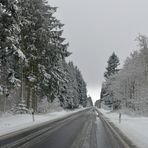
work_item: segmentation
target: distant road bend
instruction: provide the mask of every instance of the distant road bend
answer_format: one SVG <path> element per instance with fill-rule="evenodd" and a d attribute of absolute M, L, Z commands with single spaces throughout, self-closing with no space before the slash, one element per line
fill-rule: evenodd
<path fill-rule="evenodd" d="M 6 136 L 0 137 L 0 148 L 124 148 L 117 139 L 106 126 L 104 122 L 97 117 L 98 116 L 96 112 L 95 108 L 90 108 L 85 110 L 84 110 L 69 116 L 65 118 L 58 119 L 57 121 L 51 122 L 47 122 L 39 126 L 22 130 L 16 133 L 11 134 Z"/>

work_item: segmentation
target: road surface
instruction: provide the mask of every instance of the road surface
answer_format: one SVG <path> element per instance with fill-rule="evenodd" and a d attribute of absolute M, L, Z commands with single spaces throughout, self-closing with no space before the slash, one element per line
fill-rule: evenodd
<path fill-rule="evenodd" d="M 118 148 L 116 140 L 109 136 L 109 134 L 107 130 L 104 126 L 102 122 L 97 116 L 96 112 L 92 109 L 91 110 L 84 112 L 83 112 L 76 117 L 69 121 L 68 121 L 62 126 L 55 131 L 51 133 L 42 140 L 36 141 L 31 145 L 29 145 L 29 147 L 34 148 L 114 148 L 115 144 L 117 146 L 116 148 Z"/>
<path fill-rule="evenodd" d="M 117 140 L 108 130 L 105 126 L 104 124 L 99 118 L 96 113 L 94 109 L 89 109 L 73 115 L 70 117 L 63 120 L 58 121 L 45 126 L 34 129 L 21 134 L 10 138 L 0 142 L 3 142 L 3 144 L 8 144 L 6 143 L 15 140 L 19 137 L 25 137 L 22 139 L 28 139 L 23 142 L 24 141 L 20 139 L 19 141 L 22 141 L 20 145 L 18 144 L 17 146 L 10 143 L 10 144 L 6 146 L 4 146 L 9 148 L 13 147 L 18 148 L 16 147 L 23 148 L 121 148 L 120 145 Z M 1 148 L 3 148 L 4 147 L 0 145 Z M 38 132 L 35 131 L 38 130 Z"/>

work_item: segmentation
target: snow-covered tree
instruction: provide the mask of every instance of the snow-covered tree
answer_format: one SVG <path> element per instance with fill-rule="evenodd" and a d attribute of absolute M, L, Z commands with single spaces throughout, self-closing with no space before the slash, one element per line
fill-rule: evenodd
<path fill-rule="evenodd" d="M 111 85 L 114 80 L 114 76 L 118 74 L 119 70 L 118 68 L 119 64 L 119 59 L 115 53 L 113 52 L 111 56 L 109 58 L 108 63 L 107 61 L 108 65 L 106 69 L 107 71 L 104 73 L 105 81 L 102 85 L 101 94 L 101 99 L 104 103 L 104 105 L 106 105 L 111 108 L 112 106 L 114 109 L 114 105 L 113 105 L 116 101 L 116 99 L 114 97 L 114 93 L 111 88 Z"/>
<path fill-rule="evenodd" d="M 47 0 L 0 0 L 0 74 L 0 103 L 3 103 L 4 109 L 5 110 L 7 101 L 11 102 L 10 99 L 14 101 L 13 109 L 16 105 L 15 112 L 20 113 L 25 113 L 29 110 L 35 110 L 33 111 L 41 110 L 42 106 L 44 106 L 46 101 L 48 101 L 50 108 L 52 103 L 57 104 L 54 102 L 60 102 L 60 105 L 65 108 L 75 108 L 79 106 L 79 104 L 85 104 L 86 94 L 86 85 L 79 70 L 71 63 L 67 64 L 66 59 L 71 53 L 68 52 L 68 43 L 65 42 L 65 38 L 63 38 L 63 31 L 62 27 L 64 26 L 54 15 L 57 9 L 56 7 L 52 7 L 49 5 Z M 20 97 L 17 95 L 20 94 Z"/>
<path fill-rule="evenodd" d="M 108 63 L 107 61 L 108 65 L 106 69 L 107 70 L 104 74 L 104 77 L 108 79 L 109 77 L 115 74 L 120 70 L 118 69 L 119 63 L 119 59 L 115 53 L 113 52 L 111 56 L 109 58 Z"/>
<path fill-rule="evenodd" d="M 62 36 L 63 31 L 60 29 L 64 26 L 53 16 L 56 11 L 57 7 L 52 7 L 48 4 L 46 0 L 20 0 L 19 5 L 21 9 L 21 32 L 22 42 L 25 53 L 28 60 L 28 67 L 25 74 L 26 80 L 28 80 L 27 84 L 28 86 L 28 95 L 27 104 L 28 108 L 32 108 L 36 109 L 37 102 L 36 95 L 40 95 L 42 98 L 46 94 L 47 98 L 53 100 L 57 97 L 58 84 L 63 75 L 62 74 L 61 63 L 64 58 L 69 55 L 67 48 L 68 44 L 63 43 L 65 39 Z"/>
<path fill-rule="evenodd" d="M 20 46 L 20 36 L 19 18 L 19 14 L 18 1 L 16 0 L 4 0 L 6 1 L 1 0 L 0 3 L 0 59 L 1 83 L 3 89 L 3 93 L 4 93 L 6 97 L 5 100 L 5 105 L 3 106 L 7 106 L 6 105 L 7 98 L 12 87 L 13 88 L 19 85 L 18 75 L 19 63 L 21 63 L 22 60 L 23 62 L 26 58 Z"/>
<path fill-rule="evenodd" d="M 140 47 L 140 50 L 138 51 L 133 52 L 126 60 L 122 68 L 119 73 L 111 77 L 109 83 L 110 84 L 108 88 L 112 93 L 114 97 L 113 102 L 114 108 L 119 109 L 119 108 L 126 109 L 129 111 L 147 115 L 148 111 L 147 106 L 148 101 L 147 97 L 148 93 L 147 94 L 148 84 L 148 51 L 147 40 L 148 40 L 146 36 L 140 35 L 138 38 L 139 43 Z"/>
<path fill-rule="evenodd" d="M 85 107 L 87 103 L 87 93 L 86 84 L 81 73 L 77 67 L 75 68 L 76 72 L 76 76 L 78 87 L 78 91 L 77 89 L 78 93 L 79 100 L 80 106 L 81 104 L 84 108 Z"/>
<path fill-rule="evenodd" d="M 65 108 L 76 108 L 80 105 L 84 107 L 86 106 L 87 100 L 87 94 L 86 85 L 85 81 L 84 81 L 80 71 L 79 70 L 76 66 L 74 66 L 73 62 L 69 62 L 68 65 L 66 62 L 64 65 L 65 72 L 65 76 L 66 76 L 63 82 L 61 83 L 60 84 L 60 93 L 59 97 L 61 102 L 61 105 Z"/>
<path fill-rule="evenodd" d="M 87 105 L 85 106 L 89 107 L 93 106 L 92 98 L 89 96 L 87 99 Z"/>

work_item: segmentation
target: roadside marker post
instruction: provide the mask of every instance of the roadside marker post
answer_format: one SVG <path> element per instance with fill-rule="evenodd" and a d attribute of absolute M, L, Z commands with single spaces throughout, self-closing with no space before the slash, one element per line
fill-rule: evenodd
<path fill-rule="evenodd" d="M 33 122 L 35 122 L 34 111 L 32 108 L 31 111 Z"/>
<path fill-rule="evenodd" d="M 121 112 L 119 112 L 119 125 L 121 122 Z"/>

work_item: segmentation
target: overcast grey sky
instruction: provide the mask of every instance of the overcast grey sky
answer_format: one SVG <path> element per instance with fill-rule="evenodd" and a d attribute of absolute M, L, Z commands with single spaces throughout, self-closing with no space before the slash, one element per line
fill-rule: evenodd
<path fill-rule="evenodd" d="M 118 55 L 122 63 L 130 53 L 132 51 L 136 49 L 138 44 L 135 40 L 139 33 L 147 35 L 148 33 L 148 18 L 147 20 L 148 12 L 148 0 L 48 0 L 51 5 L 59 7 L 58 11 L 55 15 L 65 24 L 64 31 L 64 35 L 70 43 L 70 47 L 69 50 L 73 52 L 72 56 L 70 58 L 79 68 L 81 70 L 85 80 L 87 82 L 89 94 L 95 99 L 99 99 L 99 93 L 101 84 L 103 80 L 103 74 L 109 57 L 113 51 Z"/>

